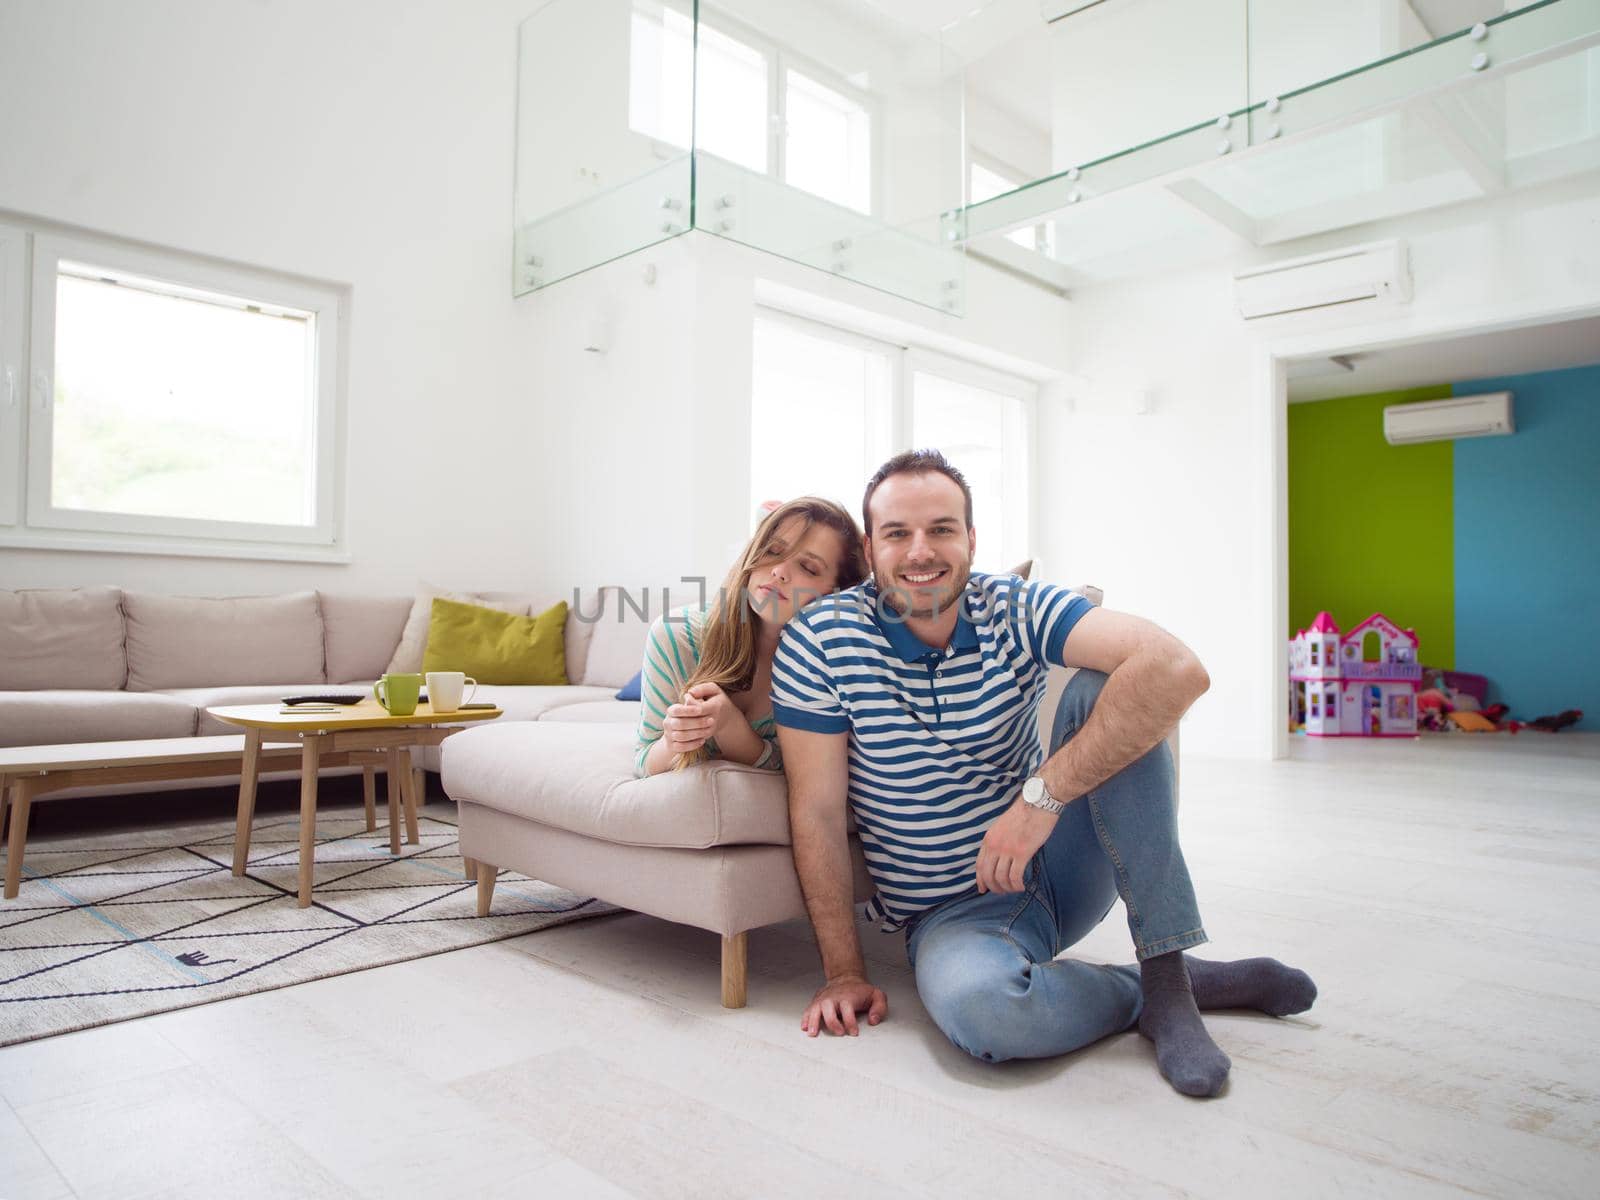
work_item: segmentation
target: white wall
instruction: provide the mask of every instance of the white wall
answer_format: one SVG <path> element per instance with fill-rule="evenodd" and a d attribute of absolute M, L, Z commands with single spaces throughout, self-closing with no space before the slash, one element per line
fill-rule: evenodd
<path fill-rule="evenodd" d="M 528 471 L 507 473 L 510 445 L 531 465 L 555 450 L 534 439 L 527 387 L 515 368 L 535 332 L 509 296 L 509 254 L 515 28 L 528 0 L 490 0 L 465 6 L 430 0 L 411 3 L 209 0 L 7 0 L 0 16 L 0 209 L 353 287 L 349 331 L 349 567 L 0 549 L 0 575 L 9 586 L 107 582 L 166 591 L 259 591 L 318 586 L 347 590 L 409 588 L 418 574 L 509 585 L 528 573 L 527 552 L 503 534 L 522 525 Z M 436 505 L 422 483 L 431 468 L 460 483 L 458 504 Z"/>
<path fill-rule="evenodd" d="M 1171 629 L 1196 649 L 1212 674 L 1212 687 L 1185 723 L 1185 748 L 1194 752 L 1270 756 L 1281 721 L 1283 645 L 1288 632 L 1284 579 L 1284 416 L 1270 371 L 1272 356 L 1337 352 L 1600 310 L 1600 195 L 1590 177 L 1575 182 L 1307 240 L 1266 253 L 1254 250 L 1174 277 L 1148 277 L 1075 293 L 1070 358 L 1082 381 L 1072 406 L 1048 409 L 1041 447 L 1044 510 L 1074 515 L 1050 526 L 1043 552 L 1107 588 L 1107 604 L 1146 615 Z M 1246 265 L 1389 236 L 1405 237 L 1411 248 L 1416 298 L 1394 312 L 1340 311 L 1248 329 L 1234 311 L 1230 275 Z M 1147 390 L 1154 411 L 1136 415 L 1130 397 Z"/>
<path fill-rule="evenodd" d="M 772 304 L 877 336 L 919 341 L 1049 382 L 1066 373 L 1066 303 L 979 266 L 968 270 L 969 317 L 958 319 L 703 233 L 694 233 L 538 292 L 524 299 L 542 333 L 540 352 L 524 363 L 531 391 L 563 397 L 546 415 L 561 436 L 604 445 L 600 468 L 579 457 L 549 463 L 540 482 L 569 522 L 564 533 L 549 535 L 543 568 L 554 578 L 606 578 L 637 586 L 696 574 L 718 579 L 750 532 L 748 447 L 752 325 L 758 303 Z M 602 357 L 581 351 L 584 330 L 601 310 L 611 313 L 612 350 Z M 648 264 L 658 267 L 654 286 L 642 281 Z M 584 497 L 575 511 L 566 500 Z"/>
<path fill-rule="evenodd" d="M 964 322 L 704 235 L 690 235 L 514 301 L 509 293 L 517 26 L 534 0 L 411 3 L 217 0 L 5 0 L 0 22 L 0 210 L 349 285 L 349 566 L 0 549 L 0 586 L 70 586 L 102 582 L 157 591 L 226 594 L 316 587 L 349 591 L 406 591 L 420 577 L 452 586 L 556 588 L 605 579 L 637 585 L 721 570 L 746 532 L 749 356 L 757 280 L 777 281 L 845 317 L 858 304 L 880 321 L 978 345 L 1043 375 L 1064 366 L 1064 304 L 980 267 L 971 271 L 974 317 Z M 582 351 L 599 308 L 611 312 L 612 348 L 604 357 Z M 454 482 L 441 502 L 425 486 L 432 473 Z M 659 267 L 654 287 L 639 278 L 646 261 Z"/>

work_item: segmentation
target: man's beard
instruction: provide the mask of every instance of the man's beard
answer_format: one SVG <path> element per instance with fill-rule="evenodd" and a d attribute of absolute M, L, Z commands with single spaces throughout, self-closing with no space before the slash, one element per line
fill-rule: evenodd
<path fill-rule="evenodd" d="M 960 566 L 950 565 L 949 582 L 931 599 L 925 599 L 927 593 L 921 589 L 912 589 L 902 584 L 879 581 L 879 592 L 885 603 L 903 619 L 929 619 L 937 617 L 958 603 L 965 590 L 971 574 L 970 561 Z"/>

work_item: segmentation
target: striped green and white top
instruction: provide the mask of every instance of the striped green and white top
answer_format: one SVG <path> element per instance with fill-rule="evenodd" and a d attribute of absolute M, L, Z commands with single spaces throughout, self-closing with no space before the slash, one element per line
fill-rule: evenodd
<path fill-rule="evenodd" d="M 635 761 L 636 774 L 641 777 L 647 774 L 645 763 L 651 746 L 662 737 L 666 708 L 680 702 L 690 678 L 699 664 L 704 643 L 703 632 L 711 610 L 708 604 L 673 609 L 656 620 L 649 629 L 641 674 L 641 709 Z M 751 722 L 752 729 L 763 739 L 765 747 L 755 766 L 776 770 L 783 769 L 774 717 L 770 711 Z M 706 745 L 713 755 L 720 754 L 712 738 Z"/>

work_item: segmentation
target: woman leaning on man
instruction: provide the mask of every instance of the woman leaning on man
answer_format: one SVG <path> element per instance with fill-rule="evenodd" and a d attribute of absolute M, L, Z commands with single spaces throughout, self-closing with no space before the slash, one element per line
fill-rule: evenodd
<path fill-rule="evenodd" d="M 814 497 L 802 497 L 779 506 L 764 517 L 739 560 L 731 568 L 721 590 L 705 604 L 678 609 L 656 620 L 649 631 L 642 670 L 636 770 L 641 777 L 678 769 L 713 756 L 770 769 L 782 768 L 770 700 L 771 663 L 783 627 L 807 602 L 860 583 L 868 574 L 860 532 L 852 517 L 838 504 Z"/>

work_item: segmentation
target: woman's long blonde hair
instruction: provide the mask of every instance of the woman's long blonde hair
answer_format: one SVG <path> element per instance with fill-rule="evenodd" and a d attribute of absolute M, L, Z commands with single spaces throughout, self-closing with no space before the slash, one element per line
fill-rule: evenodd
<path fill-rule="evenodd" d="M 815 524 L 837 532 L 842 545 L 834 591 L 852 587 L 864 580 L 868 572 L 860 530 L 847 510 L 832 501 L 808 495 L 786 502 L 768 513 L 758 526 L 740 559 L 733 565 L 711 607 L 702 636 L 702 654 L 683 690 L 711 681 L 730 694 L 750 689 L 756 669 L 756 617 L 748 601 L 748 583 L 779 531 L 791 518 L 800 517 L 804 523 L 787 549 L 791 551 Z M 704 747 L 676 756 L 673 769 L 680 769 L 709 757 Z"/>

